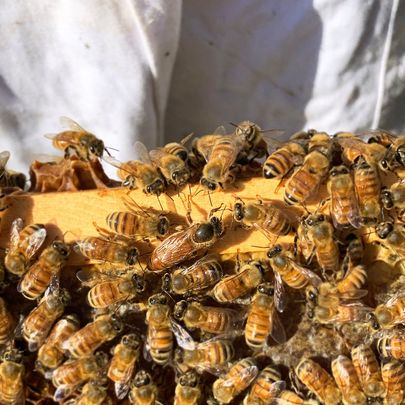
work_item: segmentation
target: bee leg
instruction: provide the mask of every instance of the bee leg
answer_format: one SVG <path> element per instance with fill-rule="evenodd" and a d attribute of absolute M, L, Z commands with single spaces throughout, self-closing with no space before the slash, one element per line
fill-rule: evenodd
<path fill-rule="evenodd" d="M 281 178 L 276 188 L 275 189 L 274 193 L 277 194 L 278 194 L 280 188 L 285 186 L 285 184 L 291 175 L 295 168 L 294 166 L 288 170 Z"/>
<path fill-rule="evenodd" d="M 94 221 L 93 224 L 100 236 L 108 240 L 115 240 L 119 239 L 119 236 L 115 234 L 111 231 L 102 227 L 98 226 Z"/>
<path fill-rule="evenodd" d="M 65 159 L 69 159 L 70 157 L 75 155 L 79 157 L 79 154 L 77 148 L 71 145 L 67 147 L 64 152 L 64 157 Z"/>

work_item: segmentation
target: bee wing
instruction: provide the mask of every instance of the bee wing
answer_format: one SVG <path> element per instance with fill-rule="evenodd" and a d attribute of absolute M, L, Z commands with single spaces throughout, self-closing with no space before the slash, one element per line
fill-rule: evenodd
<path fill-rule="evenodd" d="M 270 312 L 269 319 L 270 317 L 271 323 L 271 328 L 270 335 L 277 343 L 282 344 L 287 341 L 287 339 L 284 327 L 281 321 L 275 308 L 272 308 Z"/>
<path fill-rule="evenodd" d="M 226 135 L 227 132 L 224 126 L 222 125 L 218 127 L 213 131 L 214 136 L 215 135 Z"/>
<path fill-rule="evenodd" d="M 361 289 L 357 289 L 357 290 L 348 291 L 344 293 L 340 293 L 339 295 L 342 300 L 348 300 L 348 301 L 352 300 L 356 300 L 360 299 L 364 297 L 368 294 L 368 290 Z"/>
<path fill-rule="evenodd" d="M 395 305 L 395 301 L 399 298 L 403 297 L 405 294 L 404 290 L 402 289 L 398 291 L 393 295 L 393 296 L 389 298 L 385 304 L 387 306 L 391 306 Z"/>
<path fill-rule="evenodd" d="M 238 378 L 243 381 L 246 382 L 247 386 L 255 379 L 257 375 L 259 370 L 257 366 L 255 365 L 251 365 L 251 366 L 243 368 L 238 374 Z M 221 384 L 225 387 L 230 387 L 234 385 L 234 378 L 230 378 L 222 381 L 224 382 Z"/>
<path fill-rule="evenodd" d="M 118 169 L 122 169 L 123 163 L 115 158 L 111 156 L 105 156 L 104 155 L 103 160 L 114 167 L 116 167 Z"/>
<path fill-rule="evenodd" d="M 10 152 L 8 151 L 4 151 L 0 153 L 0 167 L 3 168 L 5 167 L 10 157 Z"/>
<path fill-rule="evenodd" d="M 91 251 L 95 250 L 96 247 L 95 244 L 88 240 L 78 240 L 74 242 L 73 249 L 75 252 L 82 255 L 81 249 L 82 250 L 83 249 L 87 251 Z"/>
<path fill-rule="evenodd" d="M 285 310 L 287 297 L 285 291 L 284 285 L 281 277 L 279 273 L 275 271 L 274 273 L 275 283 L 274 300 L 276 308 L 278 312 L 282 312 Z"/>
<path fill-rule="evenodd" d="M 171 322 L 171 328 L 175 336 L 177 343 L 182 349 L 191 350 L 195 350 L 197 346 L 196 342 L 193 339 L 186 329 L 184 328 L 179 324 L 173 320 Z"/>
<path fill-rule="evenodd" d="M 283 135 L 286 131 L 276 130 L 272 130 L 269 132 L 264 133 L 263 132 L 262 137 L 266 143 L 267 147 L 267 150 L 270 155 L 280 148 L 286 144 L 286 142 L 278 139 L 275 139 L 274 136 L 279 136 Z"/>
<path fill-rule="evenodd" d="M 75 386 L 64 384 L 66 385 L 60 385 L 56 390 L 53 398 L 55 401 L 60 403 L 63 399 L 67 397 L 72 393 Z"/>
<path fill-rule="evenodd" d="M 86 130 L 77 123 L 77 122 L 70 118 L 65 116 L 61 116 L 59 119 L 61 126 L 68 129 L 75 131 L 82 132 L 89 132 Z"/>
<path fill-rule="evenodd" d="M 130 388 L 130 380 L 134 370 L 135 366 L 135 361 L 126 371 L 126 373 L 124 381 L 120 382 L 115 382 L 114 387 L 115 393 L 118 399 L 123 399 L 127 394 Z"/>
<path fill-rule="evenodd" d="M 137 159 L 145 163 L 152 164 L 150 157 L 149 152 L 145 145 L 141 142 L 140 141 L 136 141 L 134 144 L 135 153 L 137 157 Z"/>
<path fill-rule="evenodd" d="M 13 250 L 17 247 L 19 240 L 19 234 L 23 228 L 24 224 L 23 225 L 23 220 L 20 218 L 16 218 L 12 223 L 11 227 L 10 238 L 10 249 Z"/>
<path fill-rule="evenodd" d="M 368 314 L 374 310 L 374 308 L 369 307 L 359 302 L 352 302 L 348 303 L 343 303 L 339 305 L 342 307 L 355 307 L 357 308 L 356 315 L 357 313 L 356 319 L 353 320 L 353 322 L 362 322 L 366 321 L 367 318 L 366 318 Z M 332 322 L 339 319 L 339 316 L 337 316 L 337 319 L 331 320 Z"/>
<path fill-rule="evenodd" d="M 317 287 L 322 283 L 322 279 L 316 274 L 307 268 L 304 267 L 295 262 L 294 260 L 290 259 L 290 262 L 293 268 L 300 272 L 302 274 L 308 279 L 310 283 L 316 287 Z"/>
<path fill-rule="evenodd" d="M 83 286 L 90 287 L 92 287 L 97 283 L 107 280 L 111 280 L 119 277 L 117 277 L 110 275 L 104 274 L 100 272 L 92 270 L 86 269 L 81 269 L 83 270 L 79 270 L 76 274 L 77 279 L 81 282 Z"/>
<path fill-rule="evenodd" d="M 179 142 L 181 145 L 185 145 L 194 135 L 193 131 L 192 133 L 191 133 L 186 136 Z"/>
<path fill-rule="evenodd" d="M 271 383 L 269 391 L 271 393 L 271 397 L 275 397 L 279 395 L 281 391 L 283 391 L 286 389 L 287 385 L 285 381 L 283 380 L 279 380 L 281 381 L 276 381 L 272 383 Z"/>
<path fill-rule="evenodd" d="M 29 258 L 33 257 L 35 253 L 36 253 L 43 243 L 46 237 L 47 233 L 45 228 L 42 228 L 37 230 L 28 237 L 28 246 L 26 250 L 27 257 Z"/>

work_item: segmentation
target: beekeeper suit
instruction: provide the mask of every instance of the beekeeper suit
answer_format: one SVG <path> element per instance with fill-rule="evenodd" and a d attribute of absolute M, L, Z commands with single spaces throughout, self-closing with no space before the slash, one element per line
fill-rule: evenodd
<path fill-rule="evenodd" d="M 400 131 L 405 129 L 401 101 L 405 96 L 404 38 L 401 31 L 405 17 L 405 4 L 396 0 L 164 0 L 4 0 L 1 5 L 0 22 L 0 146 L 12 153 L 10 167 L 25 170 L 34 153 L 54 153 L 50 141 L 42 135 L 62 130 L 57 117 L 64 115 L 72 118 L 104 140 L 106 145 L 119 150 L 114 153 L 119 160 L 134 158 L 133 143 L 139 139 L 150 148 L 181 137 L 192 131 L 197 134 L 206 133 L 220 125 L 247 119 L 256 122 L 263 128 L 279 128 L 292 131 L 310 127 L 331 132 L 379 127 Z"/>

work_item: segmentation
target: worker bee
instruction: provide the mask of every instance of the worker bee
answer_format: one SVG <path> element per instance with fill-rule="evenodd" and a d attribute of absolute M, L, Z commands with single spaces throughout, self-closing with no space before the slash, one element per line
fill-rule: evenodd
<path fill-rule="evenodd" d="M 87 258 L 93 260 L 127 265 L 131 266 L 135 264 L 139 255 L 138 249 L 134 246 L 121 242 L 113 241 L 98 237 L 88 237 L 83 240 L 75 241 L 75 250 Z"/>
<path fill-rule="evenodd" d="M 339 404 L 341 400 L 341 394 L 331 375 L 316 362 L 308 358 L 302 358 L 301 360 L 295 369 L 295 372 L 300 381 L 323 403 L 327 405 Z"/>
<path fill-rule="evenodd" d="M 148 326 L 147 333 L 147 341 L 146 346 L 148 351 L 154 362 L 160 365 L 165 364 L 169 361 L 172 353 L 173 345 L 173 336 L 170 317 L 170 308 L 167 302 L 167 297 L 163 294 L 155 294 L 149 298 L 148 303 L 149 307 L 146 316 L 146 322 Z"/>
<path fill-rule="evenodd" d="M 88 272 L 84 271 L 78 271 L 77 276 L 83 285 L 91 287 L 87 295 L 87 300 L 90 306 L 94 308 L 105 308 L 125 300 L 129 300 L 141 294 L 145 289 L 145 281 L 143 277 L 135 273 L 129 272 L 121 276 L 105 275 L 99 272 L 93 271 Z"/>
<path fill-rule="evenodd" d="M 273 152 L 269 156 L 263 165 L 263 177 L 268 179 L 273 178 L 278 178 L 286 176 L 294 167 L 302 164 L 306 154 L 306 150 L 310 134 L 306 132 L 298 132 L 291 137 L 289 141 L 283 144 Z M 266 141 L 270 147 L 274 144 L 274 140 Z"/>
<path fill-rule="evenodd" d="M 185 344 L 181 343 L 183 339 L 175 328 L 174 331 L 177 340 L 182 349 L 176 349 L 174 357 L 180 368 L 194 368 L 198 371 L 208 371 L 216 374 L 228 366 L 234 355 L 234 349 L 231 341 L 226 339 L 216 338 L 205 341 L 201 343 Z"/>
<path fill-rule="evenodd" d="M 101 384 L 99 380 L 94 380 L 87 382 L 84 386 L 80 388 L 80 394 L 78 398 L 69 400 L 66 403 L 66 405 L 113 405 L 114 402 L 108 394 L 107 387 Z"/>
<path fill-rule="evenodd" d="M 237 222 L 241 222 L 243 226 L 249 228 L 254 226 L 272 234 L 279 235 L 287 235 L 292 230 L 292 226 L 291 222 L 283 210 L 277 207 L 273 204 L 265 204 L 261 201 L 246 204 L 240 200 L 234 204 L 234 218 Z"/>
<path fill-rule="evenodd" d="M 381 357 L 387 358 L 391 358 L 399 360 L 405 360 L 405 336 L 402 331 L 396 330 L 391 331 L 391 332 L 384 335 L 378 339 L 377 344 L 377 348 L 379 353 Z"/>
<path fill-rule="evenodd" d="M 321 306 L 319 305 L 315 307 L 313 314 L 314 319 L 319 323 L 324 324 L 336 324 L 353 323 L 357 322 L 361 323 L 365 323 L 369 322 L 369 315 L 372 311 L 372 308 L 369 307 L 360 302 L 354 301 L 355 302 L 340 303 L 336 306 L 329 305 L 327 306 Z"/>
<path fill-rule="evenodd" d="M 10 339 L 14 330 L 16 323 L 13 317 L 8 310 L 6 306 L 6 303 L 4 299 L 0 297 L 0 345 L 7 343 Z"/>
<path fill-rule="evenodd" d="M 352 233 L 346 237 L 346 241 L 348 242 L 345 255 L 342 261 L 341 265 L 341 269 L 342 277 L 347 274 L 350 268 L 360 265 L 362 263 L 364 255 L 364 248 L 362 240 L 363 239 Z"/>
<path fill-rule="evenodd" d="M 116 397 L 120 399 L 124 398 L 130 387 L 129 381 L 130 382 L 135 366 L 135 364 L 139 356 L 140 351 L 141 341 L 138 335 L 131 333 L 133 334 L 124 335 L 121 339 L 120 343 L 115 346 L 112 350 L 112 354 L 113 356 L 107 372 L 108 378 L 114 382 Z"/>
<path fill-rule="evenodd" d="M 246 120 L 236 124 L 231 124 L 235 127 L 234 136 L 240 141 L 242 146 L 241 149 L 247 154 L 250 152 L 255 152 L 256 157 L 262 157 L 266 152 L 266 148 L 264 140 L 262 134 L 264 132 L 270 132 L 269 130 L 264 131 L 256 124 L 250 121 Z M 280 132 L 281 131 L 275 130 L 271 130 L 271 132 Z"/>
<path fill-rule="evenodd" d="M 149 153 L 145 145 L 138 141 L 134 144 L 135 152 L 139 160 L 131 160 L 123 163 L 109 157 L 105 159 L 110 164 L 118 168 L 118 177 L 123 181 L 122 185 L 130 189 L 139 188 L 147 195 L 154 195 L 158 196 L 166 190 L 166 182 L 160 173 L 158 169 L 152 162 L 150 158 Z"/>
<path fill-rule="evenodd" d="M 233 309 L 216 307 L 204 306 L 197 302 L 191 302 L 183 300 L 176 303 L 174 310 L 174 315 L 175 319 L 183 321 L 187 328 L 192 329 L 197 328 L 205 332 L 216 334 L 221 334 L 229 332 L 236 329 L 239 325 L 242 318 L 239 312 Z"/>
<path fill-rule="evenodd" d="M 163 405 L 157 399 L 158 395 L 158 391 L 157 387 L 153 382 L 151 377 L 146 371 L 142 370 L 136 374 L 134 379 L 132 383 L 131 390 L 129 394 L 129 400 L 131 404 L 140 405 Z"/>
<path fill-rule="evenodd" d="M 249 261 L 241 265 L 236 274 L 230 275 L 225 277 L 215 285 L 211 293 L 214 299 L 220 303 L 227 302 L 232 302 L 244 296 L 259 285 L 262 281 L 265 270 L 261 263 L 258 261 Z"/>
<path fill-rule="evenodd" d="M 199 381 L 198 376 L 195 371 L 191 370 L 184 374 L 179 377 L 177 383 L 175 390 L 174 405 L 197 405 L 202 396 L 201 388 L 199 386 Z"/>
<path fill-rule="evenodd" d="M 381 373 L 383 382 L 385 387 L 384 405 L 399 405 L 404 402 L 405 384 L 405 366 L 400 362 L 396 360 L 392 360 L 385 364 L 381 368 Z"/>
<path fill-rule="evenodd" d="M 316 193 L 320 185 L 327 175 L 329 169 L 332 144 L 328 135 L 324 133 L 316 133 L 311 138 L 308 145 L 308 153 L 305 158 L 303 164 L 292 176 L 286 184 L 284 196 L 284 200 L 287 205 L 301 204 Z"/>
<path fill-rule="evenodd" d="M 363 344 L 361 344 L 352 348 L 351 351 L 352 362 L 363 390 L 367 397 L 381 397 L 384 393 L 384 387 L 378 362 L 375 355 L 370 346 Z"/>
<path fill-rule="evenodd" d="M 361 217 L 364 224 L 374 224 L 380 219 L 381 209 L 379 198 L 381 187 L 381 183 L 376 165 L 368 163 L 366 159 L 362 156 L 357 159 L 357 160 L 353 166 L 354 186 L 357 198 L 360 217 Z"/>
<path fill-rule="evenodd" d="M 43 370 L 54 369 L 62 363 L 64 357 L 63 344 L 66 340 L 79 330 L 79 321 L 76 315 L 68 315 L 59 320 L 54 326 L 51 331 L 44 344 L 39 348 L 36 364 L 37 369 Z"/>
<path fill-rule="evenodd" d="M 214 216 L 210 212 L 209 221 L 198 223 L 191 225 L 188 229 L 177 232 L 171 235 L 167 238 L 158 246 L 154 250 L 151 256 L 149 269 L 152 271 L 161 271 L 165 269 L 170 268 L 184 261 L 194 258 L 212 246 L 223 234 L 222 220 Z"/>
<path fill-rule="evenodd" d="M 76 387 L 85 382 L 100 377 L 102 371 L 104 370 L 108 363 L 108 356 L 103 352 L 99 352 L 97 353 L 83 358 L 67 361 L 53 371 L 52 378 L 53 385 L 57 388 L 54 395 L 54 401 L 59 402 L 73 392 Z"/>
<path fill-rule="evenodd" d="M 213 384 L 213 394 L 216 400 L 221 403 L 228 404 L 238 395 L 247 388 L 256 377 L 258 373 L 258 368 L 253 358 L 246 358 L 239 361 L 231 367 L 229 371 L 222 377 L 217 379 Z"/>
<path fill-rule="evenodd" d="M 94 160 L 102 157 L 104 151 L 108 152 L 104 145 L 103 141 L 99 139 L 93 134 L 82 128 L 78 123 L 67 117 L 61 117 L 60 120 L 62 125 L 69 129 L 69 130 L 56 134 L 45 135 L 47 138 L 52 140 L 52 144 L 55 148 L 65 151 L 65 158 L 75 154 L 81 159 L 86 160 Z"/>
<path fill-rule="evenodd" d="M 292 391 L 287 390 L 283 390 L 278 394 L 277 398 L 271 400 L 270 404 L 279 405 L 317 405 L 320 403 L 316 400 L 312 399 L 305 400 L 299 395 Z"/>
<path fill-rule="evenodd" d="M 344 405 L 361 404 L 365 405 L 367 403 L 367 399 L 363 392 L 354 367 L 351 361 L 347 356 L 340 355 L 335 359 L 333 360 L 331 366 L 332 370 L 332 374 L 342 394 L 342 401 Z"/>
<path fill-rule="evenodd" d="M 49 286 L 53 277 L 58 276 L 61 269 L 65 264 L 68 258 L 70 251 L 69 246 L 60 241 L 55 241 L 42 252 L 37 262 L 32 265 L 24 275 L 17 286 L 17 291 L 21 292 L 27 299 L 33 300 L 42 295 Z"/>
<path fill-rule="evenodd" d="M 271 404 L 274 399 L 279 397 L 281 393 L 285 389 L 286 385 L 285 381 L 281 381 L 281 376 L 278 370 L 271 366 L 267 366 L 260 372 L 257 378 L 253 383 L 250 390 L 249 394 L 244 398 L 243 405 L 258 405 Z M 283 402 L 275 402 L 278 403 L 283 404 Z"/>
<path fill-rule="evenodd" d="M 405 185 L 401 180 L 391 185 L 390 189 L 383 188 L 381 192 L 381 201 L 383 205 L 386 210 L 396 209 L 398 218 L 401 222 L 405 222 Z"/>
<path fill-rule="evenodd" d="M 24 190 L 26 182 L 26 176 L 22 173 L 15 172 L 11 170 L 6 169 L 6 165 L 10 157 L 10 152 L 6 151 L 0 152 L 0 187 L 17 187 Z"/>
<path fill-rule="evenodd" d="M 25 401 L 25 388 L 23 379 L 25 372 L 25 368 L 22 362 L 23 358 L 22 353 L 15 349 L 5 351 L 2 357 L 2 361 L 0 365 L 0 404 L 11 405 L 23 404 Z"/>
<path fill-rule="evenodd" d="M 163 290 L 167 292 L 173 292 L 180 295 L 191 294 L 198 294 L 211 287 L 217 283 L 223 277 L 223 271 L 219 262 L 215 256 L 209 255 L 210 256 L 205 256 L 194 262 L 191 266 L 178 268 L 172 273 L 167 273 L 162 277 Z"/>
<path fill-rule="evenodd" d="M 345 165 L 331 168 L 328 185 L 328 189 L 331 199 L 330 213 L 333 223 L 336 228 L 346 228 L 351 226 L 355 228 L 359 228 L 361 224 L 361 221 L 356 198 L 354 192 L 354 185 L 350 171 Z"/>
<path fill-rule="evenodd" d="M 299 265 L 295 260 L 292 252 L 288 251 L 279 244 L 268 250 L 267 255 L 268 258 L 273 271 L 278 273 L 286 284 L 292 288 L 297 289 L 305 288 L 308 284 L 318 285 L 321 283 L 321 279 L 314 273 L 308 269 Z"/>
<path fill-rule="evenodd" d="M 18 218 L 13 221 L 11 229 L 9 249 L 5 257 L 4 263 L 7 270 L 12 273 L 21 276 L 25 271 L 31 259 L 42 245 L 46 237 L 46 228 L 41 224 L 35 224 L 29 225 L 23 228 L 23 222 L 21 218 Z"/>
<path fill-rule="evenodd" d="M 269 334 L 277 343 L 284 343 L 286 340 L 286 336 L 283 325 L 278 317 L 274 302 L 274 286 L 270 283 L 263 283 L 258 286 L 257 291 L 253 298 L 248 314 L 245 329 L 245 340 L 248 346 L 254 350 L 262 349 L 266 345 Z"/>
<path fill-rule="evenodd" d="M 320 266 L 325 277 L 329 276 L 330 274 L 334 275 L 338 268 L 339 264 L 339 249 L 336 241 L 334 237 L 334 229 L 332 225 L 323 214 L 313 214 L 306 217 L 302 222 L 303 232 L 303 239 L 309 246 L 308 251 L 311 252 L 310 257 L 315 253 L 319 266 Z"/>
<path fill-rule="evenodd" d="M 72 357 L 77 358 L 83 358 L 89 356 L 104 343 L 113 339 L 122 331 L 123 327 L 122 321 L 118 317 L 116 314 L 108 315 L 103 314 L 96 317 L 94 321 L 89 323 L 80 329 L 67 339 L 63 344 L 63 349 L 69 352 Z"/>
<path fill-rule="evenodd" d="M 70 302 L 70 296 L 66 290 L 56 290 L 58 291 L 53 291 L 43 297 L 37 306 L 27 315 L 22 324 L 22 330 L 24 339 L 28 342 L 28 347 L 30 351 L 36 351 L 44 342 L 54 322 L 63 314 L 65 307 Z"/>
<path fill-rule="evenodd" d="M 191 134 L 178 143 L 171 143 L 162 148 L 155 149 L 150 151 L 149 155 L 152 162 L 160 171 L 167 182 L 179 186 L 186 184 L 190 177 L 190 172 L 186 162 L 188 158 L 188 152 L 184 145 L 190 138 L 194 134 Z"/>
<path fill-rule="evenodd" d="M 375 232 L 379 239 L 380 239 L 379 243 L 384 247 L 390 249 L 399 259 L 405 257 L 405 233 L 401 224 L 390 222 L 380 222 L 375 228 Z"/>
<path fill-rule="evenodd" d="M 405 167 L 405 136 L 403 135 L 398 136 L 385 131 L 384 130 L 385 134 L 379 138 L 380 143 L 383 138 L 386 144 L 389 138 L 390 140 L 386 150 L 385 154 L 383 158 L 379 163 L 381 170 L 387 170 L 394 171 L 399 168 L 402 169 Z"/>
<path fill-rule="evenodd" d="M 384 329 L 390 329 L 399 324 L 405 324 L 404 311 L 405 313 L 405 295 L 401 292 L 396 294 L 392 297 L 385 303 L 377 306 L 374 311 L 375 316 L 380 327 Z"/>

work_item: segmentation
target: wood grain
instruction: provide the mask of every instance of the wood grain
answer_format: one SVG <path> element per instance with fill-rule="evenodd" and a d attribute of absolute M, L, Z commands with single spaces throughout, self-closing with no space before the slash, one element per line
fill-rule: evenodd
<path fill-rule="evenodd" d="M 29 193 L 13 194 L 7 197 L 9 208 L 1 214 L 0 233 L 0 248 L 7 248 L 11 224 L 14 219 L 18 217 L 22 218 L 26 224 L 33 223 L 41 223 L 46 225 L 50 241 L 56 237 L 64 237 L 67 243 L 88 236 L 98 235 L 93 223 L 105 227 L 105 218 L 112 211 L 128 211 L 124 203 L 124 199 L 130 197 L 145 209 L 151 208 L 161 211 L 158 199 L 154 196 L 147 196 L 140 190 L 129 191 L 123 188 L 111 188 L 113 189 L 52 193 Z M 165 194 L 160 196 L 160 203 L 174 225 L 186 225 L 185 216 L 187 212 L 187 201 L 191 194 L 191 215 L 194 222 L 205 220 L 213 207 L 227 207 L 223 214 L 226 231 L 224 238 L 214 246 L 213 251 L 222 254 L 233 254 L 238 251 L 243 252 L 263 251 L 265 247 L 269 245 L 269 241 L 264 235 L 257 231 L 241 229 L 232 219 L 231 209 L 237 196 L 245 201 L 255 200 L 259 197 L 265 201 L 274 200 L 283 207 L 283 188 L 275 192 L 280 180 L 269 180 L 261 178 L 254 178 L 247 181 L 237 183 L 228 190 L 215 192 L 210 194 L 211 202 L 206 191 L 197 185 L 184 188 L 179 194 L 172 192 L 170 196 Z M 301 209 L 293 207 L 286 210 L 295 221 L 302 213 Z M 72 255 L 71 264 L 84 264 L 83 260 L 80 256 Z M 326 195 L 324 189 L 318 197 L 318 201 Z M 280 238 L 280 241 L 291 241 L 291 237 Z"/>

